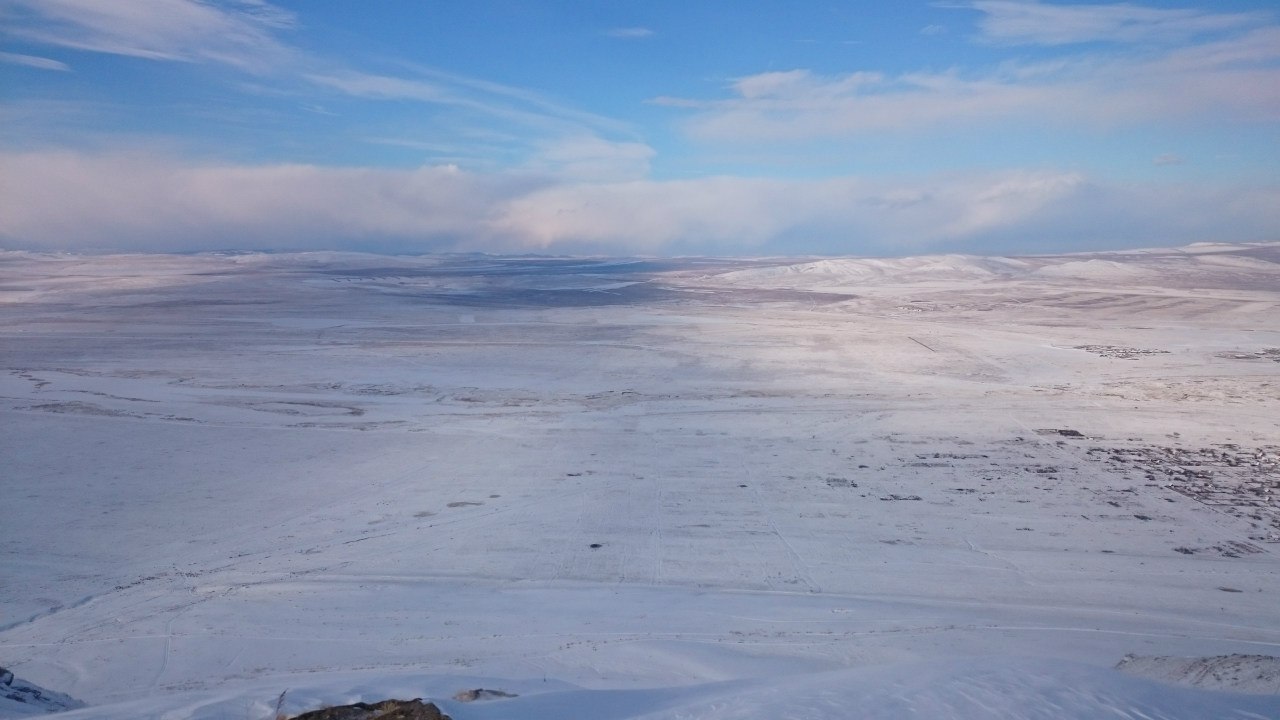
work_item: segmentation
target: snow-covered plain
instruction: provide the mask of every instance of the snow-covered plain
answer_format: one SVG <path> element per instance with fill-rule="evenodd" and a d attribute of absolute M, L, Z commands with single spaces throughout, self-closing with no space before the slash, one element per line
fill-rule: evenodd
<path fill-rule="evenodd" d="M 87 703 L 62 718 L 273 718 L 281 692 L 285 714 L 360 700 L 426 697 L 456 718 L 1279 718 L 1280 576 L 1280 245 L 1215 245 L 1126 253 L 1016 258 L 933 257 L 896 260 L 600 260 L 466 256 L 415 258 L 326 253 L 100 257 L 0 252 L 0 664 L 24 681 Z M 463 704 L 453 693 L 482 686 L 518 696 Z M 1188 657 L 1250 655 L 1208 672 Z M 0 697 L 0 717 L 39 709 Z"/>

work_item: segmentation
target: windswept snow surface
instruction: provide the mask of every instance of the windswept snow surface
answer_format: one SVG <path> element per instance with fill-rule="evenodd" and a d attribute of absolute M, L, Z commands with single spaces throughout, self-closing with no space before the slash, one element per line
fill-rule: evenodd
<path fill-rule="evenodd" d="M 1208 245 L 1189 248 L 1054 257 L 783 260 L 384 257 L 346 253 L 85 256 L 0 252 L 0 663 L 28 683 L 87 703 L 65 718 L 273 718 L 281 691 L 285 713 L 389 697 L 430 699 L 455 718 L 1280 718 L 1280 696 L 1243 676 L 1280 653 L 1280 245 Z M 1223 657 L 1232 677 L 1218 684 L 1183 681 Z M 463 704 L 451 696 L 478 687 L 517 695 Z"/>

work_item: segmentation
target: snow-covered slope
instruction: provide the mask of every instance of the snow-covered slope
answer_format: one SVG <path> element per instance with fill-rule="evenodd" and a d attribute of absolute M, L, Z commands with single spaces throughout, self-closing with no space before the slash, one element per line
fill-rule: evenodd
<path fill-rule="evenodd" d="M 554 720 L 564 718 L 674 720 L 685 717 L 706 720 L 747 720 L 781 718 L 864 718 L 878 720 L 924 717 L 939 720 L 1095 720 L 1099 718 L 1201 718 L 1253 720 L 1272 716 L 1278 705 L 1273 697 L 1224 694 L 1170 686 L 1087 665 L 1039 660 L 982 657 L 969 659 L 898 664 L 796 675 L 781 666 L 773 677 L 700 684 L 636 689 L 594 690 L 535 680 L 507 680 L 477 677 L 330 675 L 323 682 L 295 677 L 279 708 L 287 715 L 331 704 L 419 698 L 431 701 L 454 720 L 490 719 Z M 228 717 L 273 718 L 279 694 L 272 685 L 253 683 L 230 692 L 208 691 L 132 701 L 60 715 L 67 720 L 131 720 L 162 715 L 199 720 L 215 720 Z M 509 698 L 464 702 L 454 699 L 458 689 L 470 686 L 503 687 Z"/>
<path fill-rule="evenodd" d="M 1000 277 L 1024 271 L 1029 267 L 1025 261 L 1007 258 L 987 258 L 963 255 L 939 255 L 889 259 L 861 258 L 834 258 L 787 265 L 779 265 L 726 272 L 716 277 L 721 281 L 743 284 L 767 284 L 771 286 L 801 287 L 853 285 L 870 282 L 897 282 L 919 280 L 964 280 Z"/>
<path fill-rule="evenodd" d="M 264 719 L 317 707 L 393 697 L 433 699 L 457 720 L 511 718 L 1280 717 L 1280 696 L 1230 677 L 1246 665 L 1212 659 L 1280 655 L 1280 421 L 1280 299 L 1272 245 L 1043 258 L 930 257 L 895 260 L 641 261 L 491 257 L 393 258 L 357 255 L 53 256 L 6 253 L 0 261 L 0 661 L 24 680 L 89 703 L 66 718 Z M 516 695 L 461 703 L 454 694 L 479 687 Z M 1111 276 L 1129 267 L 1147 273 L 1140 284 Z M 1223 681 L 1186 683 L 1206 666 Z"/>

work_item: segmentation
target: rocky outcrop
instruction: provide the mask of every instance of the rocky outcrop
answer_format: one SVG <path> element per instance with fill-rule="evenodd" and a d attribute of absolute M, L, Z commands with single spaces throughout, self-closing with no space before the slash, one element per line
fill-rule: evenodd
<path fill-rule="evenodd" d="M 0 714 L 28 715 L 33 714 L 58 712 L 85 707 L 83 703 L 67 695 L 45 689 L 15 677 L 12 672 L 0 666 L 0 710 Z"/>

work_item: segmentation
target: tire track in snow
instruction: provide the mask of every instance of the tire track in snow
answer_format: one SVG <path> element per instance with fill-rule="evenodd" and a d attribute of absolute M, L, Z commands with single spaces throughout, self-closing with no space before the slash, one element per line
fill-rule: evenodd
<path fill-rule="evenodd" d="M 749 482 L 753 498 L 763 515 L 770 530 L 782 545 L 796 575 L 808 588 L 810 593 L 820 593 L 821 589 L 812 576 L 803 559 L 788 539 L 781 533 L 767 504 L 762 498 L 758 485 L 746 462 L 742 459 L 741 464 L 743 473 Z"/>

